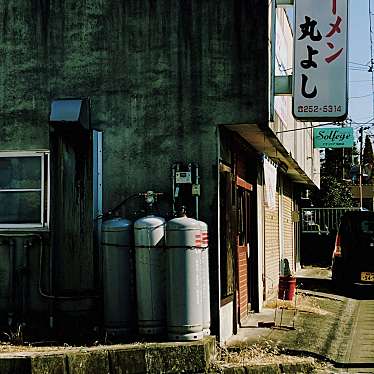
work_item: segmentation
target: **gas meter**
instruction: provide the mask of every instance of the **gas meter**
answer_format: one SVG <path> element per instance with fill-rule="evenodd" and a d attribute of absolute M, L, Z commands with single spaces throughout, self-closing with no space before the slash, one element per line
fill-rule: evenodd
<path fill-rule="evenodd" d="M 199 200 L 200 194 L 199 173 L 199 169 L 197 163 L 186 163 L 178 162 L 173 165 L 172 170 L 173 206 L 173 212 L 174 214 L 179 210 L 181 206 L 185 206 L 189 216 L 198 219 L 199 213 Z"/>

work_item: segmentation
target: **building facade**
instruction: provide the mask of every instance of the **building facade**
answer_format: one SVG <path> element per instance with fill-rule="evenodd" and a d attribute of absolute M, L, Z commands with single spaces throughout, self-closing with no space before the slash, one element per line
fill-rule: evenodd
<path fill-rule="evenodd" d="M 11 314 L 31 325 L 41 318 L 49 328 L 51 321 L 82 321 L 82 316 L 93 325 L 100 324 L 102 278 L 97 239 L 95 235 L 95 185 L 99 171 L 93 167 L 98 150 L 92 128 L 102 133 L 102 202 L 105 213 L 130 196 L 150 190 L 165 194 L 159 199 L 158 214 L 170 219 L 173 212 L 173 165 L 199 165 L 199 218 L 208 224 L 212 331 L 223 341 L 233 334 L 250 311 L 258 311 L 266 299 L 271 298 L 277 287 L 282 260 L 287 257 L 294 271 L 298 261 L 298 201 L 305 185 L 319 185 L 319 160 L 313 148 L 310 126 L 294 121 L 290 113 L 290 97 L 274 97 L 274 75 L 284 74 L 292 65 L 292 31 L 285 12 L 259 0 L 229 2 L 224 0 L 172 2 L 168 0 L 115 2 L 109 0 L 71 1 L 16 1 L 1 5 L 0 76 L 0 146 L 3 180 L 0 192 L 2 243 L 2 267 L 0 308 L 3 325 Z M 51 121 L 51 103 L 57 98 L 90 98 L 89 130 Z M 138 199 L 118 210 L 118 214 L 133 220 L 141 216 L 144 207 Z M 29 271 L 15 274 L 21 263 Z M 197 215 L 191 208 L 186 214 Z"/>

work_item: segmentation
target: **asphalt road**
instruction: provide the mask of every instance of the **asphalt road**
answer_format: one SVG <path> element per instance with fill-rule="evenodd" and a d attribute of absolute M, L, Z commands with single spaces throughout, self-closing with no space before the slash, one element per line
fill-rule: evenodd
<path fill-rule="evenodd" d="M 351 333 L 347 338 L 347 347 L 344 362 L 346 363 L 345 367 L 336 369 L 335 373 L 353 373 L 357 374 L 362 373 L 374 373 L 374 300 L 357 300 L 356 310 Z"/>
<path fill-rule="evenodd" d="M 331 281 L 331 275 L 328 269 L 311 268 L 303 270 L 299 276 L 298 282 L 304 282 L 304 286 L 313 291 L 321 291 L 332 297 L 338 295 L 344 300 L 351 305 L 350 328 L 340 335 L 340 341 L 338 355 L 338 362 L 333 363 L 330 368 L 320 372 L 329 373 L 353 373 L 357 374 L 362 373 L 374 373 L 374 285 L 366 287 L 358 286 L 354 286 L 337 290 L 333 288 Z M 339 325 L 338 329 L 343 327 Z"/>

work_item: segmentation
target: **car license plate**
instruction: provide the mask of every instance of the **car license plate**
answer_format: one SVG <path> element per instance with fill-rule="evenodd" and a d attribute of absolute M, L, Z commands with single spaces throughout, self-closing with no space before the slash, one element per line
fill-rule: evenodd
<path fill-rule="evenodd" d="M 372 282 L 374 282 L 374 272 L 361 272 L 361 281 Z"/>

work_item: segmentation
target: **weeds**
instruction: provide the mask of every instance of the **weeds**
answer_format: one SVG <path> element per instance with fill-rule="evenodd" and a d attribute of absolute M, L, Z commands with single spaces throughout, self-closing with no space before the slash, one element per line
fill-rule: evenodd
<path fill-rule="evenodd" d="M 264 339 L 261 342 L 249 345 L 243 343 L 234 347 L 217 347 L 217 355 L 216 360 L 211 367 L 218 373 L 223 373 L 225 367 L 238 367 L 262 365 L 266 364 L 293 363 L 297 362 L 300 363 L 308 362 L 316 367 L 322 367 L 318 361 L 310 357 L 299 355 L 298 356 L 287 354 L 286 350 L 285 350 L 272 341 Z"/>
<path fill-rule="evenodd" d="M 273 362 L 277 362 L 280 355 L 285 357 L 287 356 L 282 354 L 283 350 L 272 341 L 270 340 L 263 340 L 262 342 L 249 345 L 243 344 L 228 348 L 224 347 L 217 347 L 217 362 L 221 364 L 234 364 L 245 365 L 250 363 Z"/>
<path fill-rule="evenodd" d="M 8 338 L 8 343 L 14 345 L 24 345 L 23 326 L 22 324 L 18 324 L 16 330 L 14 331 L 10 330 L 9 333 L 4 332 L 0 332 Z"/>
<path fill-rule="evenodd" d="M 299 312 L 311 313 L 321 315 L 325 315 L 332 314 L 328 311 L 322 309 L 318 303 L 318 301 L 315 297 L 311 297 L 302 293 L 297 293 L 294 301 L 280 300 L 273 299 L 268 301 L 264 306 L 268 308 L 274 309 L 276 308 L 280 309 L 295 310 L 295 309 Z"/>

